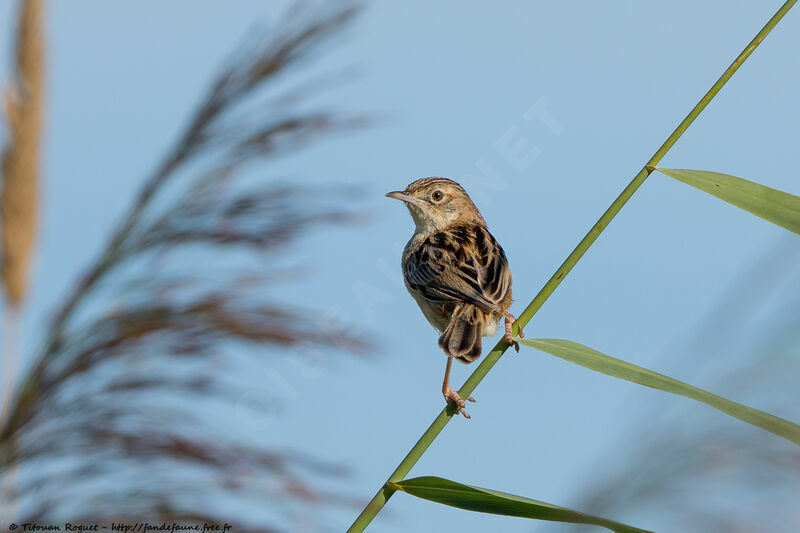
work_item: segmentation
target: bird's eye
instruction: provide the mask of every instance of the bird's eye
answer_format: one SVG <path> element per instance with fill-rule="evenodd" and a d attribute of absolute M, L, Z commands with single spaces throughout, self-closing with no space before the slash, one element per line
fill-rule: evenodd
<path fill-rule="evenodd" d="M 442 200 L 444 195 L 442 191 L 438 190 L 437 190 L 432 193 L 431 198 L 435 201 L 437 202 Z"/>

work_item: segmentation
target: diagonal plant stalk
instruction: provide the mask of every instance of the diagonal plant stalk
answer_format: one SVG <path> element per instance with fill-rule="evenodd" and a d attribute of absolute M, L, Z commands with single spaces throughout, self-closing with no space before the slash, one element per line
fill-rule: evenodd
<path fill-rule="evenodd" d="M 787 0 L 743 50 L 683 120 L 594 225 L 525 309 L 514 325 L 513 334 L 517 335 L 520 328 L 524 327 L 552 294 L 561 282 L 650 174 L 660 161 L 750 55 L 798 0 Z M 408 473 L 454 415 L 453 406 L 447 405 L 428 428 L 357 518 L 347 531 L 353 533 L 363 531 L 380 511 L 395 491 L 388 483 L 402 481 Z M 467 380 L 458 392 L 461 397 L 468 397 L 509 347 L 507 341 L 501 339 Z"/>

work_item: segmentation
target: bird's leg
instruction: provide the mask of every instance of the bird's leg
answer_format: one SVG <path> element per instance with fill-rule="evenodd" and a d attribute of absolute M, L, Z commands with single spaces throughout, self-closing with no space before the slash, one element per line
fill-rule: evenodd
<path fill-rule="evenodd" d="M 505 328 L 505 333 L 504 337 L 510 345 L 514 346 L 515 350 L 519 353 L 519 343 L 514 341 L 513 342 L 512 327 L 516 319 L 511 313 L 506 311 L 504 314 L 505 320 L 504 324 Z M 518 335 L 520 338 L 524 338 L 524 334 L 521 327 L 518 332 Z"/>
<path fill-rule="evenodd" d="M 453 357 L 448 357 L 442 388 L 442 392 L 447 402 L 448 401 L 453 401 L 455 405 L 456 414 L 460 413 L 467 419 L 471 418 L 469 414 L 465 411 L 465 403 L 458 393 L 449 386 L 449 375 L 451 368 Z M 471 396 L 469 396 L 466 401 L 475 402 L 475 399 Z"/>

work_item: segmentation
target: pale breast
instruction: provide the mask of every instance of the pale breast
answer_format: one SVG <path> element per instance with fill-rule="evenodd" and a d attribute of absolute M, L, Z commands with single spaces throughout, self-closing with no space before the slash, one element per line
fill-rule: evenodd
<path fill-rule="evenodd" d="M 449 324 L 451 313 L 446 311 L 443 305 L 430 302 L 417 292 L 407 286 L 407 289 L 417 303 L 419 307 L 430 324 L 439 331 L 442 332 L 447 326 Z"/>

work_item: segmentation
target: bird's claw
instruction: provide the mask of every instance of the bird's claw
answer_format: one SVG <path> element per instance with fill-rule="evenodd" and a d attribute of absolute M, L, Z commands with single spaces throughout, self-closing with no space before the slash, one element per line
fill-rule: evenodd
<path fill-rule="evenodd" d="M 516 321 L 516 319 L 511 313 L 507 312 L 505 314 L 505 321 L 504 325 L 505 329 L 505 333 L 504 337 L 511 347 L 512 345 L 517 353 L 520 351 L 519 343 L 513 340 L 512 329 L 513 325 Z M 518 338 L 524 338 L 524 334 L 521 327 L 518 332 Z"/>
<path fill-rule="evenodd" d="M 510 332 L 509 332 L 504 335 L 505 340 L 509 343 L 509 345 L 514 347 L 514 348 L 517 353 L 520 351 L 519 343 L 518 342 L 513 340 L 513 337 Z"/>
<path fill-rule="evenodd" d="M 457 392 L 448 386 L 443 390 L 443 394 L 447 402 L 452 401 L 455 405 L 454 410 L 456 414 L 462 414 L 465 418 L 470 419 L 470 415 L 466 412 L 465 407 L 465 401 L 461 398 Z M 470 395 L 466 400 L 474 403 L 475 399 Z"/>

